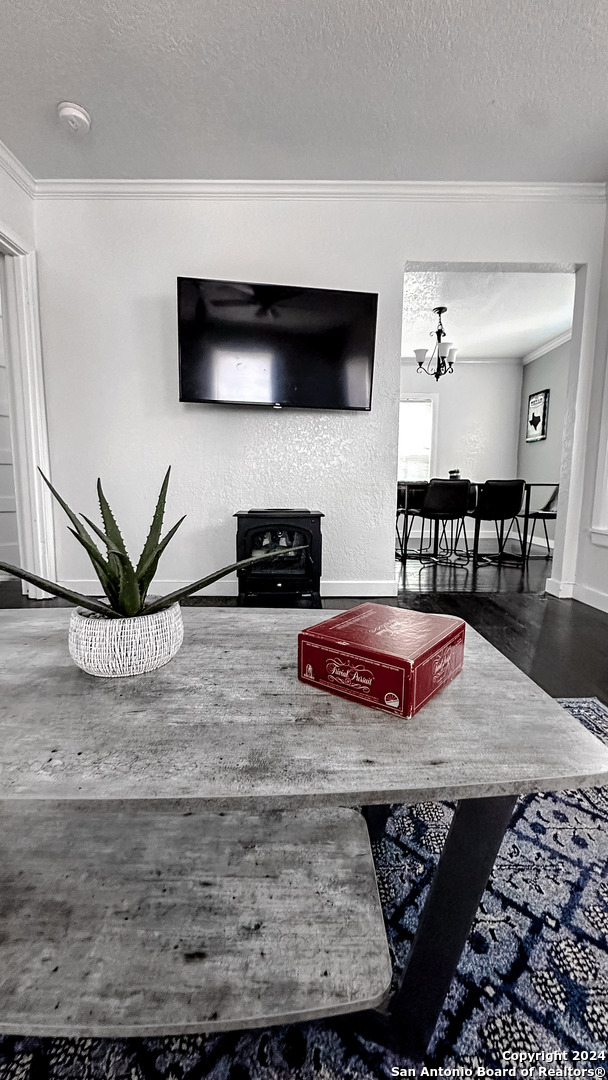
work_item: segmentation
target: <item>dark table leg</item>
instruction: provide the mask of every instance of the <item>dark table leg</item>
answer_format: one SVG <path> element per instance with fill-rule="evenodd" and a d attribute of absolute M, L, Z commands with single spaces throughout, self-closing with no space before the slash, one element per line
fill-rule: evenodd
<path fill-rule="evenodd" d="M 371 840 L 379 840 L 384 836 L 386 823 L 390 814 L 390 805 L 382 805 L 363 806 L 362 812 L 367 824 L 369 834 Z"/>
<path fill-rule="evenodd" d="M 398 516 L 396 530 L 400 549 L 398 554 L 402 562 L 407 561 L 407 546 L 409 538 L 409 515 L 407 509 L 404 509 L 403 513 Z M 399 534 L 399 517 L 401 518 L 402 524 L 402 532 Z"/>
<path fill-rule="evenodd" d="M 463 800 L 458 804 L 416 932 L 401 983 L 385 1007 L 387 1012 L 368 1011 L 353 1018 L 353 1027 L 365 1037 L 375 1038 L 419 1062 L 423 1058 L 437 1022 L 500 846 L 517 800 L 516 795 L 490 798 Z"/>
<path fill-rule="evenodd" d="M 473 552 L 473 567 L 476 571 L 479 559 L 479 551 L 480 529 L 481 521 L 479 517 L 475 518 Z"/>

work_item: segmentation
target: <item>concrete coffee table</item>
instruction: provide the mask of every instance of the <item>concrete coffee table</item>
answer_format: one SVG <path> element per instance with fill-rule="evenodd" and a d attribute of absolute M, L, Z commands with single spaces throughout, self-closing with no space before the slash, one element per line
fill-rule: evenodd
<path fill-rule="evenodd" d="M 464 672 L 413 719 L 402 720 L 300 684 L 296 677 L 297 630 L 328 617 L 328 612 L 256 609 L 185 608 L 185 644 L 170 665 L 135 679 L 103 680 L 89 677 L 73 666 L 67 653 L 67 609 L 0 611 L 0 825 L 3 848 L 0 889 L 4 904 L 0 960 L 0 1031 L 70 1035 L 126 1035 L 223 1030 L 360 1011 L 356 1025 L 419 1057 L 427 1047 L 518 794 L 599 785 L 608 780 L 608 749 L 469 627 Z M 389 803 L 455 799 L 458 806 L 400 986 L 387 1000 L 390 966 L 363 820 L 352 808 L 365 806 L 372 829 L 381 828 Z"/>

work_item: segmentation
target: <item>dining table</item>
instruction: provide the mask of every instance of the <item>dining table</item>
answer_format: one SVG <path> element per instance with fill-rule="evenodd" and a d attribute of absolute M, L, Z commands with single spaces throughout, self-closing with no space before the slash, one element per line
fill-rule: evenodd
<path fill-rule="evenodd" d="M 411 512 L 419 510 L 423 503 L 425 491 L 428 485 L 428 481 L 399 481 L 397 487 L 397 500 L 396 533 L 397 545 L 396 554 L 403 562 L 407 557 L 407 543 L 409 531 L 409 519 Z M 528 540 L 531 516 L 531 506 L 536 490 L 549 489 L 554 490 L 557 486 L 556 482 L 525 482 L 525 483 L 522 513 L 521 556 L 522 567 L 526 565 L 529 557 L 528 546 Z M 478 488 L 483 485 L 471 483 L 473 488 Z M 509 558 L 519 557 L 510 553 Z"/>

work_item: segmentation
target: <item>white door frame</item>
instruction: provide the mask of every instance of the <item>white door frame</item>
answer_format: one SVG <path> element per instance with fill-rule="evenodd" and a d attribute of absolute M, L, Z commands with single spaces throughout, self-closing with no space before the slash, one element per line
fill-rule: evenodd
<path fill-rule="evenodd" d="M 0 254 L 4 256 L 4 273 L 0 275 L 7 372 L 8 394 L 19 547 L 22 567 L 43 577 L 56 580 L 54 526 L 52 496 L 36 470 L 38 466 L 49 476 L 50 472 L 49 442 L 43 374 L 36 253 L 34 249 L 0 221 Z M 34 600 L 48 598 L 48 594 L 34 586 L 23 582 L 23 593 Z"/>

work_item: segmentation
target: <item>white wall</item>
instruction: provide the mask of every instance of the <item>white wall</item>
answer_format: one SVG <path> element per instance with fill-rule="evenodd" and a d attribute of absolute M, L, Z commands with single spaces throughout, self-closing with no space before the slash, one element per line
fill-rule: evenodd
<path fill-rule="evenodd" d="M 564 422 L 566 406 L 570 356 L 570 342 L 566 342 L 524 366 L 523 374 L 518 456 L 520 474 L 531 483 L 559 483 L 561 470 Z M 546 439 L 530 443 L 526 442 L 529 396 L 546 389 L 550 390 Z"/>
<path fill-rule="evenodd" d="M 380 193 L 372 197 L 194 198 L 38 198 L 36 211 L 43 343 L 53 478 L 67 499 L 86 512 L 95 512 L 94 481 L 101 474 L 133 548 L 143 543 L 157 488 L 167 463 L 174 466 L 168 521 L 187 510 L 188 518 L 160 565 L 164 583 L 192 578 L 232 560 L 234 549 L 233 511 L 255 505 L 305 505 L 324 512 L 324 591 L 339 594 L 390 593 L 392 586 L 403 270 L 407 261 L 438 262 L 588 264 L 583 330 L 583 373 L 578 389 L 583 414 L 588 404 L 592 340 L 594 336 L 605 205 L 595 201 L 503 199 L 473 195 L 459 202 L 385 197 Z M 372 412 L 351 414 L 279 412 L 180 404 L 177 399 L 175 280 L 178 274 L 375 291 L 379 292 L 378 333 Z M 87 561 L 57 518 L 59 578 L 90 583 Z"/>
<path fill-rule="evenodd" d="M 518 453 L 518 474 L 531 483 L 558 485 L 560 481 L 562 461 L 564 426 L 567 398 L 570 355 L 570 342 L 566 342 L 524 366 L 523 373 Z M 529 396 L 546 389 L 550 391 L 546 439 L 530 443 L 526 442 Z M 546 503 L 552 493 L 551 488 L 543 487 L 532 491 L 531 509 L 538 509 Z M 544 536 L 542 525 L 538 525 L 535 536 L 544 545 Z M 549 521 L 547 528 L 550 539 L 555 535 L 555 524 Z"/>
<path fill-rule="evenodd" d="M 517 469 L 517 446 L 522 377 L 521 362 L 493 360 L 474 362 L 456 361 L 454 373 L 436 381 L 423 373 L 417 374 L 415 361 L 403 361 L 401 367 L 401 395 L 430 393 L 437 394 L 437 456 L 433 471 L 436 476 L 447 477 L 450 469 L 459 468 L 462 476 L 478 484 L 488 479 L 513 478 Z"/>

